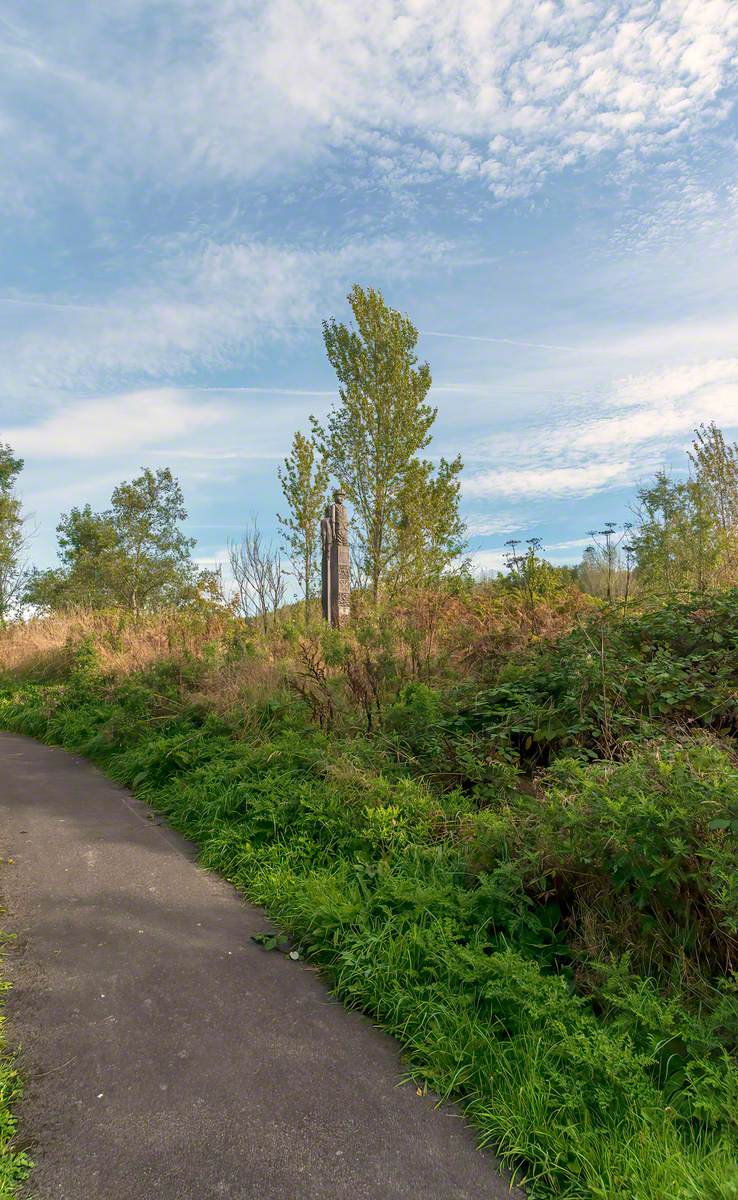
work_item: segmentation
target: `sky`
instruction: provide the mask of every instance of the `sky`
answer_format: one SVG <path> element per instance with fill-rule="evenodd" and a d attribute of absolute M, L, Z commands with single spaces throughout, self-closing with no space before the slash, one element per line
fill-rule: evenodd
<path fill-rule="evenodd" d="M 59 514 L 85 502 L 104 509 L 115 484 L 147 466 L 170 466 L 182 483 L 198 559 L 215 562 L 253 516 L 275 538 L 280 496 L 276 470 L 296 430 L 325 415 L 338 393 L 322 344 L 321 320 L 348 317 L 346 295 L 354 282 L 380 287 L 389 304 L 408 313 L 420 331 L 419 354 L 431 364 L 437 419 L 431 454 L 464 457 L 463 510 L 477 567 L 498 568 L 508 539 L 539 536 L 553 561 L 577 561 L 591 529 L 631 519 L 637 488 L 663 466 L 679 477 L 695 425 L 714 419 L 730 436 L 738 436 L 738 4 L 731 0 L 191 0 L 0 0 L 0 437 L 24 457 L 22 497 L 37 530 L 32 553 L 39 566 L 54 564 Z"/>

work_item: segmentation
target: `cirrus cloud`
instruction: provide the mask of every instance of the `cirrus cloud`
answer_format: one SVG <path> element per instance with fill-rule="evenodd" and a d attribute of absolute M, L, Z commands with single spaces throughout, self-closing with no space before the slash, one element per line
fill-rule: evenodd
<path fill-rule="evenodd" d="M 33 397 L 49 390 L 100 388 L 134 380 L 172 378 L 195 368 L 225 367 L 258 345 L 288 342 L 306 331 L 318 329 L 323 304 L 335 304 L 355 277 L 380 262 L 385 275 L 398 280 L 417 260 L 426 264 L 450 260 L 453 248 L 440 238 L 415 236 L 407 238 L 357 238 L 330 249 L 306 249 L 243 238 L 226 242 L 208 238 L 175 239 L 173 244 L 157 248 L 151 279 L 113 289 L 95 304 L 5 296 L 1 301 L 5 315 L 13 313 L 0 332 L 0 389 L 6 396 Z"/>

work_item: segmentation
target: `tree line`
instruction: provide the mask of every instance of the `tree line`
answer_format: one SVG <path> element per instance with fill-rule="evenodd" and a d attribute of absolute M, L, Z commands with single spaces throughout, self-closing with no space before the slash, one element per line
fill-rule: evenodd
<path fill-rule="evenodd" d="M 144 469 L 140 476 L 115 488 L 108 509 L 94 512 L 89 504 L 63 514 L 57 527 L 59 566 L 34 571 L 21 562 L 23 521 L 14 486 L 24 463 L 3 446 L 0 459 L 0 619 L 7 621 L 28 606 L 42 613 L 76 606 L 121 607 L 136 613 L 163 607 L 179 607 L 203 598 L 224 602 L 266 625 L 286 600 L 289 573 L 296 581 L 308 623 L 320 573 L 320 522 L 332 485 L 341 489 L 353 506 L 352 537 L 354 584 L 377 602 L 380 596 L 439 578 L 464 549 L 464 526 L 459 514 L 461 458 L 434 464 L 421 454 L 429 444 L 437 410 L 426 401 L 432 383 L 429 365 L 416 357 L 418 334 L 410 319 L 387 305 L 379 291 L 355 286 L 349 296 L 353 325 L 328 320 L 323 327 L 326 352 L 339 380 L 339 398 L 323 426 L 313 417 L 308 431 L 297 431 L 278 474 L 285 510 L 277 515 L 281 534 L 279 549 L 267 542 L 255 520 L 227 550 L 234 590 L 226 596 L 221 573 L 199 569 L 191 557 L 196 542 L 181 530 L 187 516 L 181 486 L 168 468 Z"/>
<path fill-rule="evenodd" d="M 278 473 L 285 510 L 277 515 L 281 537 L 277 548 L 265 539 L 255 519 L 228 551 L 233 587 L 229 592 L 219 570 L 201 570 L 191 556 L 196 542 L 182 531 L 187 516 L 181 486 L 168 468 L 144 468 L 138 477 L 115 488 L 108 508 L 96 513 L 89 504 L 63 514 L 57 527 L 59 564 L 47 570 L 32 569 L 27 558 L 31 535 L 16 489 L 24 461 L 0 443 L 0 624 L 16 618 L 29 608 L 44 613 L 76 606 L 122 608 L 137 613 L 206 601 L 224 603 L 267 627 L 284 605 L 292 575 L 302 600 L 305 623 L 309 625 L 320 578 L 320 522 L 332 485 L 344 492 L 352 506 L 352 586 L 373 604 L 399 597 L 411 589 L 436 587 L 451 574 L 464 572 L 465 527 L 459 511 L 462 459 L 425 458 L 438 410 L 427 401 L 432 381 L 429 364 L 417 360 L 418 331 L 408 317 L 387 305 L 380 291 L 355 285 L 348 298 L 353 320 L 349 325 L 332 319 L 323 323 L 325 350 L 338 379 L 338 398 L 323 424 L 311 416 L 308 430 L 297 431 Z M 508 542 L 506 586 L 517 588 L 531 601 L 569 583 L 610 603 L 627 603 L 633 594 L 668 597 L 727 586 L 738 582 L 738 450 L 713 423 L 699 427 L 689 454 L 689 477 L 674 481 L 665 470 L 638 490 L 633 522 L 592 531 L 579 567 L 555 567 L 546 561 L 539 539 Z"/>

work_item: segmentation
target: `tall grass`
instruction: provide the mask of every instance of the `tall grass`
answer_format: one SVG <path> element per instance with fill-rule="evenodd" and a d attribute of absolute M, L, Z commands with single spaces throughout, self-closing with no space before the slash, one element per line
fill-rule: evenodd
<path fill-rule="evenodd" d="M 46 678 L 61 677 L 70 669 L 76 648 L 85 641 L 93 644 L 100 667 L 109 674 L 120 675 L 139 670 L 166 657 L 201 657 L 205 645 L 223 640 L 233 622 L 227 613 L 212 609 L 196 614 L 190 611 L 186 614 L 165 610 L 137 619 L 122 610 L 93 610 L 80 608 L 9 625 L 0 631 L 0 670 L 12 673 L 15 678 Z"/>

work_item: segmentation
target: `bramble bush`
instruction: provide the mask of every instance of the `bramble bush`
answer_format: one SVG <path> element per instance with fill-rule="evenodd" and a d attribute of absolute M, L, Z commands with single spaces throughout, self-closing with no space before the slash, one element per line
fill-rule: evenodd
<path fill-rule="evenodd" d="M 734 733 L 738 728 L 738 588 L 725 593 L 687 603 L 673 604 L 625 618 L 612 608 L 583 621 L 557 643 L 536 648 L 504 666 L 492 687 L 467 686 L 461 689 L 449 717 L 451 731 L 464 730 L 482 738 L 509 743 L 525 765 L 545 763 L 563 750 L 591 758 L 613 758 L 628 752 L 633 743 L 662 732 L 666 722 L 685 732 L 702 727 Z"/>
<path fill-rule="evenodd" d="M 489 771 L 493 785 L 499 781 L 501 763 L 510 762 L 530 773 L 563 754 L 589 760 L 620 758 L 651 737 L 662 736 L 666 725 L 679 736 L 702 728 L 733 734 L 738 730 L 738 588 L 725 593 L 624 617 L 612 607 L 588 613 L 557 641 L 532 640 L 495 667 L 492 679 L 474 673 L 455 685 L 409 682 L 386 711 L 385 730 L 392 744 L 424 772 L 441 781 L 453 781 L 468 787 L 483 785 Z"/>

